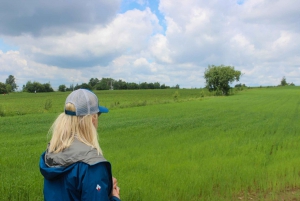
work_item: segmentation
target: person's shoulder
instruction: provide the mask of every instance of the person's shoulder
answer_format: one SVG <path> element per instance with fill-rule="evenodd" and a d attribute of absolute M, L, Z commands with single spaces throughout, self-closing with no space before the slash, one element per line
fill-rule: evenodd
<path fill-rule="evenodd" d="M 90 181 L 95 180 L 100 180 L 98 179 L 112 183 L 111 178 L 112 178 L 112 174 L 110 164 L 107 162 L 101 162 L 91 165 L 88 164 L 83 162 L 77 162 L 76 165 L 78 167 L 77 171 L 78 170 L 79 175 L 81 175 L 80 177 L 84 175 L 85 175 L 86 179 Z"/>
<path fill-rule="evenodd" d="M 103 162 L 108 162 L 102 155 L 98 153 L 97 149 L 91 147 L 82 142 L 75 138 L 72 144 L 69 149 L 69 151 L 74 153 L 74 158 L 77 158 L 77 162 L 83 162 L 87 164 L 92 165 Z"/>
<path fill-rule="evenodd" d="M 106 171 L 111 172 L 111 166 L 110 162 L 106 161 L 99 161 L 101 162 L 92 163 L 94 164 L 89 164 L 90 168 L 103 169 L 108 170 Z"/>
<path fill-rule="evenodd" d="M 61 166 L 66 167 L 78 162 L 82 162 L 87 164 L 89 165 L 93 165 L 102 162 L 107 162 L 107 161 L 102 155 L 98 153 L 97 149 L 87 145 L 84 143 L 76 139 L 74 139 L 73 143 L 67 148 L 62 151 L 63 152 L 55 153 L 51 153 L 47 152 L 45 157 L 45 161 L 48 166 L 57 166 L 55 167 Z"/>

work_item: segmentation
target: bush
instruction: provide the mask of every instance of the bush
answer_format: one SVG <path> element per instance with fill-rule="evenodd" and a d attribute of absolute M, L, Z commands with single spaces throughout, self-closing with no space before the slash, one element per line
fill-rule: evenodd
<path fill-rule="evenodd" d="M 224 93 L 220 90 L 218 89 L 214 91 L 213 92 L 215 96 L 222 96 L 223 94 Z M 228 91 L 229 91 L 229 90 L 228 89 Z"/>
<path fill-rule="evenodd" d="M 174 91 L 176 92 L 173 94 L 174 101 L 178 101 L 180 95 L 178 91 Z"/>
<path fill-rule="evenodd" d="M 4 110 L 2 106 L 0 104 L 0 116 L 3 117 L 5 116 Z"/>
<path fill-rule="evenodd" d="M 67 91 L 66 90 L 66 86 L 64 85 L 59 85 L 58 91 L 63 92 Z"/>
<path fill-rule="evenodd" d="M 54 92 L 53 88 L 51 87 L 50 83 L 48 83 L 42 84 L 38 82 L 33 82 L 29 81 L 25 84 L 27 85 L 23 85 L 23 91 L 26 92 L 34 93 L 39 92 Z"/>
<path fill-rule="evenodd" d="M 45 110 L 49 110 L 52 106 L 52 102 L 51 99 L 47 99 L 45 103 L 44 108 Z"/>
<path fill-rule="evenodd" d="M 4 94 L 7 93 L 6 85 L 4 83 L 0 82 L 0 94 Z"/>

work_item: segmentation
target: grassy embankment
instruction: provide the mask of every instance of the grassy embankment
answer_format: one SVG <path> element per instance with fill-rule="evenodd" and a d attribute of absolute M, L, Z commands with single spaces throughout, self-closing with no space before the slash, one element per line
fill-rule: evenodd
<path fill-rule="evenodd" d="M 201 98 L 200 90 L 178 90 L 180 95 L 177 101 L 173 101 L 175 90 L 133 91 L 113 91 L 97 92 L 102 104 L 110 108 L 110 113 L 100 117 L 99 125 L 100 143 L 106 158 L 112 162 L 114 176 L 118 178 L 122 200 L 150 200 L 282 200 L 300 199 L 300 169 L 299 148 L 300 132 L 299 123 L 300 87 L 282 88 L 254 89 L 239 93 L 233 96 L 221 97 Z M 25 93 L 15 94 L 0 97 L 0 105 L 7 115 L 0 118 L 0 200 L 42 200 L 42 189 L 43 179 L 39 172 L 38 165 L 39 156 L 44 150 L 48 141 L 46 134 L 51 124 L 62 109 L 66 94 L 57 92 L 49 94 L 29 94 Z M 51 99 L 52 107 L 48 110 L 43 109 L 46 99 Z"/>

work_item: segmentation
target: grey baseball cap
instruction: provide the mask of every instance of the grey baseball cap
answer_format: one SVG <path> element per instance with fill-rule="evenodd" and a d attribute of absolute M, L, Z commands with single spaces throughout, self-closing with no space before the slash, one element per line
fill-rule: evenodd
<path fill-rule="evenodd" d="M 73 116 L 83 116 L 91 114 L 104 113 L 106 113 L 110 111 L 105 107 L 99 105 L 99 101 L 97 97 L 92 91 L 85 89 L 78 89 L 69 94 L 64 104 L 71 103 L 75 106 L 76 110 L 74 113 L 74 111 L 70 111 L 65 109 L 65 114 Z"/>

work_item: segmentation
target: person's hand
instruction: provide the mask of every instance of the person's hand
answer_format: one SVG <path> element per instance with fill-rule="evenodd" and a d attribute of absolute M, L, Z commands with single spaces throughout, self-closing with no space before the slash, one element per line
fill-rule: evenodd
<path fill-rule="evenodd" d="M 117 185 L 117 179 L 113 177 L 113 179 L 112 177 L 113 183 L 112 196 L 118 197 L 120 200 L 120 189 Z"/>

